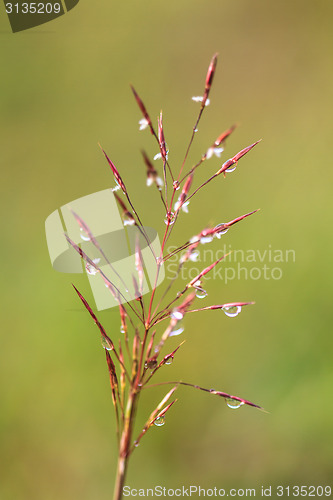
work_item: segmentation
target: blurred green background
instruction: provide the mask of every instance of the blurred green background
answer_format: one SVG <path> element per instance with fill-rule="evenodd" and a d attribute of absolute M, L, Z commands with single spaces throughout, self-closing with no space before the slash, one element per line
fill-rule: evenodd
<path fill-rule="evenodd" d="M 281 280 L 211 280 L 208 284 L 209 296 L 197 305 L 255 299 L 257 305 L 246 308 L 238 318 L 230 319 L 219 311 L 188 316 L 184 333 L 170 342 L 170 347 L 186 339 L 173 365 L 164 369 L 160 380 L 183 380 L 237 394 L 265 406 L 269 414 L 245 407 L 233 412 L 219 398 L 183 387 L 164 427 L 151 429 L 132 458 L 127 481 L 131 488 L 198 484 L 203 487 L 246 488 L 273 485 L 333 484 L 333 381 L 331 223 L 333 177 L 331 162 L 332 124 L 333 38 L 332 31 L 333 3 L 326 0 L 269 2 L 265 0 L 152 2 L 82 2 L 71 12 L 53 22 L 25 32 L 12 34 L 1 4 L 0 47 L 2 74 L 0 81 L 2 254 L 2 336 L 0 354 L 1 398 L 0 427 L 1 437 L 0 498 L 4 500 L 105 500 L 111 497 L 116 461 L 114 418 L 104 357 L 96 329 L 72 290 L 72 280 L 88 298 L 92 296 L 85 276 L 59 274 L 51 268 L 44 233 L 44 221 L 51 212 L 71 200 L 113 186 L 112 177 L 97 145 L 99 141 L 119 168 L 144 222 L 162 232 L 164 214 L 155 191 L 147 188 L 140 152 L 142 146 L 153 156 L 158 150 L 148 131 L 138 132 L 139 111 L 128 86 L 133 82 L 154 118 L 162 108 L 171 164 L 177 169 L 183 157 L 198 108 L 190 96 L 201 94 L 210 57 L 218 51 L 219 61 L 209 105 L 201 122 L 188 166 L 198 158 L 224 129 L 235 123 L 240 125 L 227 143 L 226 159 L 261 137 L 263 141 L 242 161 L 234 173 L 218 179 L 196 197 L 169 244 L 180 243 L 210 224 L 221 223 L 259 207 L 262 211 L 238 225 L 210 247 L 215 251 L 224 243 L 240 250 L 294 249 L 296 261 L 277 264 L 283 271 Z M 165 392 L 163 387 L 142 396 L 138 420 L 141 424 Z M 99 315 L 115 339 L 119 334 L 119 320 L 116 308 Z M 196 185 L 214 172 L 222 162 L 215 157 L 198 171 Z M 263 263 L 243 263 L 250 269 Z"/>

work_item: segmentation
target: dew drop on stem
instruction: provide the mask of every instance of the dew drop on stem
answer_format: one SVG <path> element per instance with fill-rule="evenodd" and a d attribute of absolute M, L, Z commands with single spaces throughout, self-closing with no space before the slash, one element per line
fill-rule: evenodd
<path fill-rule="evenodd" d="M 151 369 L 152 370 L 156 368 L 157 366 L 157 362 L 156 358 L 151 358 L 146 361 L 144 366 L 146 370 L 147 369 Z"/>
<path fill-rule="evenodd" d="M 235 317 L 241 312 L 242 308 L 241 306 L 225 306 L 220 309 L 229 317 Z"/>
<path fill-rule="evenodd" d="M 230 173 L 234 171 L 235 171 L 236 167 L 236 165 L 234 165 L 230 167 L 225 170 L 225 172 Z"/>
<path fill-rule="evenodd" d="M 228 227 L 224 229 L 219 231 L 215 233 L 216 238 L 220 239 L 222 235 L 226 234 L 229 228 Z M 215 228 L 215 230 L 219 230 L 218 229 L 223 227 L 224 225 L 225 227 L 225 223 L 220 223 L 222 224 L 218 224 Z"/>
<path fill-rule="evenodd" d="M 205 298 L 208 294 L 207 291 L 201 288 L 197 288 L 196 291 L 196 297 L 200 299 L 201 299 Z"/>
<path fill-rule="evenodd" d="M 173 328 L 169 335 L 170 337 L 173 336 L 177 336 L 184 332 L 184 327 L 182 323 L 180 322 L 178 322 Z"/>
<path fill-rule="evenodd" d="M 233 409 L 237 409 L 241 407 L 244 403 L 235 399 L 231 398 L 225 398 L 226 403 L 229 408 Z"/>
<path fill-rule="evenodd" d="M 165 423 L 165 418 L 164 416 L 160 416 L 159 418 L 158 416 L 154 422 L 154 425 L 160 427 L 158 426 L 163 426 Z"/>
<path fill-rule="evenodd" d="M 101 343 L 103 348 L 108 351 L 111 351 L 112 349 L 107 340 L 102 336 L 101 337 Z"/>
<path fill-rule="evenodd" d="M 90 241 L 90 237 L 88 236 L 87 235 L 84 231 L 83 228 L 80 228 L 80 234 L 81 232 L 80 236 L 83 241 Z"/>
<path fill-rule="evenodd" d="M 167 224 L 171 225 L 174 224 L 175 220 L 175 214 L 172 212 L 168 213 L 167 213 L 165 217 L 164 221 L 167 226 Z"/>

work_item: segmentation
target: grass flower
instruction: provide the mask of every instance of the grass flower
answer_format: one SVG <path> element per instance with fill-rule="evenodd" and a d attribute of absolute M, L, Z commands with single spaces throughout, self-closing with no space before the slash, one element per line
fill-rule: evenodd
<path fill-rule="evenodd" d="M 200 247 L 222 237 L 230 228 L 257 212 L 252 211 L 225 223 L 220 223 L 214 227 L 198 228 L 196 235 L 179 245 L 172 253 L 167 253 L 166 246 L 175 224 L 181 223 L 182 212 L 187 212 L 189 202 L 214 179 L 235 169 L 239 161 L 257 145 L 258 141 L 243 149 L 222 164 L 215 174 L 193 189 L 196 171 L 204 161 L 215 156 L 219 159 L 224 149 L 226 140 L 234 130 L 235 125 L 223 132 L 207 149 L 205 154 L 184 175 L 183 173 L 204 109 L 209 103 L 209 96 L 217 65 L 216 53 L 209 64 L 202 95 L 191 98 L 201 104 L 184 157 L 177 173 L 169 163 L 162 113 L 158 116 L 156 132 L 146 107 L 135 89 L 131 87 L 142 116 L 139 122 L 140 130 L 149 128 L 159 152 L 153 158 L 162 160 L 162 166 L 155 168 L 146 153 L 141 152 L 146 169 L 146 182 L 148 186 L 156 185 L 165 215 L 160 255 L 155 255 L 156 265 L 155 284 L 149 294 L 143 296 L 144 278 L 144 261 L 138 239 L 135 246 L 135 272 L 132 277 L 135 295 L 132 301 L 124 301 L 117 284 L 119 276 L 108 262 L 115 279 L 108 278 L 99 266 L 101 259 L 91 258 L 66 235 L 67 240 L 84 261 L 87 272 L 102 280 L 118 304 L 121 324 L 120 338 L 107 332 L 81 292 L 73 285 L 79 299 L 96 325 L 104 349 L 114 411 L 118 446 L 118 462 L 115 481 L 114 500 L 121 500 L 130 457 L 151 427 L 161 427 L 175 407 L 174 393 L 181 386 L 199 390 L 222 398 L 230 408 L 235 409 L 244 406 L 262 408 L 248 400 L 219 390 L 209 389 L 188 382 L 178 381 L 168 381 L 151 385 L 151 380 L 164 366 L 172 363 L 183 342 L 171 352 L 165 351 L 170 337 L 182 335 L 187 314 L 219 310 L 231 319 L 236 316 L 253 301 L 238 301 L 196 308 L 196 301 L 208 295 L 205 281 L 214 268 L 223 264 L 226 254 L 203 269 L 179 292 L 174 292 L 172 298 L 166 299 L 167 294 L 171 294 L 176 279 L 170 280 L 163 293 L 157 298 L 156 289 L 162 266 L 172 256 L 179 255 L 178 276 L 182 267 L 198 260 Z M 114 194 L 121 212 L 124 225 L 134 226 L 145 239 L 148 247 L 153 253 L 152 246 L 142 221 L 118 170 L 105 151 L 101 148 L 119 191 Z M 173 385 L 158 404 L 153 406 L 137 437 L 133 435 L 140 392 L 154 386 Z M 91 242 L 99 252 L 105 263 L 106 258 L 95 237 L 80 216 L 72 212 L 84 239 Z"/>

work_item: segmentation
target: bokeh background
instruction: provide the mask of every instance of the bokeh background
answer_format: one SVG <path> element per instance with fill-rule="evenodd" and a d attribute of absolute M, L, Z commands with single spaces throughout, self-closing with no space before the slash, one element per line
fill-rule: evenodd
<path fill-rule="evenodd" d="M 274 485 L 332 485 L 333 470 L 332 255 L 331 217 L 332 205 L 332 160 L 333 4 L 326 0 L 307 1 L 225 0 L 162 2 L 90 2 L 82 0 L 71 12 L 47 25 L 13 35 L 1 4 L 0 35 L 1 78 L 0 83 L 2 255 L 1 259 L 2 307 L 0 365 L 1 387 L 0 431 L 1 435 L 0 499 L 8 500 L 105 500 L 111 497 L 116 461 L 114 417 L 103 353 L 95 327 L 72 290 L 73 281 L 88 298 L 92 296 L 85 276 L 59 274 L 51 268 L 44 233 L 44 221 L 51 212 L 71 200 L 113 186 L 113 179 L 97 145 L 99 140 L 118 167 L 146 224 L 163 231 L 163 212 L 156 193 L 145 186 L 145 173 L 140 154 L 142 146 L 152 155 L 158 151 L 148 131 L 138 133 L 139 112 L 128 85 L 133 82 L 154 118 L 162 107 L 171 165 L 179 167 L 198 108 L 190 96 L 201 94 L 210 57 L 218 51 L 219 61 L 209 106 L 200 125 L 189 164 L 201 155 L 221 131 L 235 123 L 240 125 L 228 142 L 225 159 L 261 137 L 263 141 L 241 162 L 235 172 L 214 182 L 194 200 L 169 244 L 180 243 L 209 224 L 220 223 L 259 207 L 262 211 L 237 226 L 211 247 L 215 252 L 223 243 L 235 249 L 295 251 L 296 260 L 277 264 L 282 270 L 282 279 L 236 279 L 225 285 L 224 280 L 211 280 L 208 285 L 209 295 L 200 305 L 238 300 L 257 301 L 233 320 L 218 311 L 188 316 L 184 333 L 169 344 L 186 339 L 173 365 L 165 369 L 161 379 L 180 379 L 240 395 L 265 406 L 268 414 L 246 407 L 233 412 L 218 398 L 183 387 L 164 427 L 151 429 L 133 456 L 127 482 L 132 488 L 197 484 L 203 487 L 246 488 Z M 138 420 L 141 424 L 165 391 L 164 387 L 143 395 Z M 119 335 L 119 319 L 115 308 L 99 315 L 114 338 Z M 198 172 L 197 184 L 217 169 L 221 162 L 214 158 Z M 244 263 L 249 269 L 264 265 Z"/>

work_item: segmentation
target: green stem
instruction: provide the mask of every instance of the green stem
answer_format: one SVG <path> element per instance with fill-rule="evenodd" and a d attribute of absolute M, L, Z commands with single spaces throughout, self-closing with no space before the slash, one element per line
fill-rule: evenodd
<path fill-rule="evenodd" d="M 133 424 L 135 413 L 138 393 L 136 389 L 132 388 L 128 398 L 125 415 L 124 425 L 121 437 L 118 460 L 117 471 L 113 500 L 121 500 L 123 495 L 123 489 L 125 482 L 129 458 L 130 456 L 131 440 L 133 428 Z"/>

